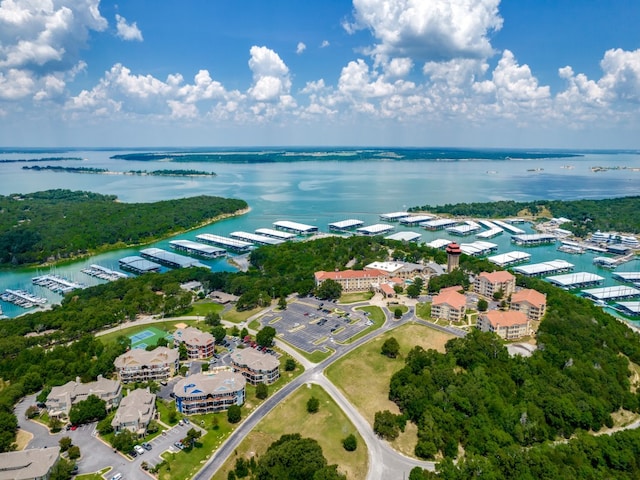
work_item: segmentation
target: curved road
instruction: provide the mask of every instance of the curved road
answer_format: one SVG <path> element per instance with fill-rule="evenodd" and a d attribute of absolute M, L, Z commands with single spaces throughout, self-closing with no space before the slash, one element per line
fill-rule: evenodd
<path fill-rule="evenodd" d="M 257 408 L 245 420 L 212 455 L 200 471 L 194 476 L 192 480 L 209 480 L 222 466 L 226 460 L 235 450 L 250 431 L 276 406 L 303 384 L 316 383 L 322 386 L 333 398 L 351 420 L 366 443 L 369 454 L 369 464 L 367 480 L 384 480 L 394 478 L 407 478 L 411 469 L 417 466 L 434 471 L 435 462 L 421 461 L 404 456 L 394 450 L 374 433 L 371 426 L 335 386 L 322 374 L 328 366 L 368 341 L 390 330 L 410 321 L 418 321 L 413 314 L 397 321 L 390 320 L 388 311 L 385 323 L 382 326 L 348 345 L 335 344 L 336 352 L 320 363 L 314 364 L 298 377 L 276 392 Z M 309 365 L 309 361 L 302 360 L 295 350 L 287 348 L 288 352 L 295 356 L 302 365 Z M 444 327 L 435 326 L 436 328 L 461 337 L 466 332 L 452 331 Z M 432 327 L 432 323 L 423 322 Z"/>

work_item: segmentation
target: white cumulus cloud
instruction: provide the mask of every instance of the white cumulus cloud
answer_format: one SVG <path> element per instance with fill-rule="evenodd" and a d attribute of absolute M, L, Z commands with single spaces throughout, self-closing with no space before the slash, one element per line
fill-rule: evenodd
<path fill-rule="evenodd" d="M 297 45 L 296 49 L 296 53 L 299 55 L 303 53 L 306 49 L 306 44 L 302 42 L 299 42 Z"/>
<path fill-rule="evenodd" d="M 117 24 L 117 36 L 122 39 L 126 41 L 143 41 L 142 33 L 138 27 L 136 22 L 129 24 L 125 18 L 118 14 L 115 16 Z"/>
<path fill-rule="evenodd" d="M 330 46 L 330 42 L 327 40 L 323 40 L 320 46 L 320 48 L 326 48 Z"/>
<path fill-rule="evenodd" d="M 264 46 L 252 46 L 250 50 L 251 57 L 249 61 L 249 66 L 253 74 L 254 83 L 248 92 L 252 97 L 260 102 L 267 102 L 280 100 L 282 96 L 289 94 L 291 86 L 291 81 L 288 68 L 278 54 L 272 50 Z"/>

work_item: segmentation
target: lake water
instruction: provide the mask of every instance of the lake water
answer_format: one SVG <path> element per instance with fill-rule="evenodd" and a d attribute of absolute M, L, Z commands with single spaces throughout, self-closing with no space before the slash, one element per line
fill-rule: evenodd
<path fill-rule="evenodd" d="M 193 178 L 65 173 L 22 170 L 25 163 L 0 163 L 0 194 L 24 193 L 57 188 L 115 194 L 122 202 L 146 202 L 205 194 L 245 199 L 251 207 L 250 213 L 174 237 L 192 239 L 199 233 L 226 235 L 234 231 L 252 232 L 257 228 L 271 227 L 276 220 L 289 220 L 318 226 L 321 231 L 327 232 L 329 223 L 352 218 L 364 221 L 366 225 L 380 223 L 378 216 L 382 213 L 401 211 L 413 206 L 478 201 L 556 199 L 593 199 L 637 195 L 640 190 L 640 155 L 636 153 L 586 153 L 581 157 L 519 160 L 500 156 L 479 159 L 475 152 L 469 152 L 468 158 L 436 158 L 432 151 L 426 151 L 422 160 L 420 150 L 411 150 L 411 159 L 405 160 L 386 154 L 394 150 L 388 148 L 383 156 L 376 149 L 361 153 L 358 161 L 340 160 L 334 155 L 317 160 L 299 161 L 298 151 L 291 154 L 288 161 L 252 163 L 172 163 L 160 161 L 130 161 L 111 159 L 112 155 L 125 151 L 74 151 L 65 153 L 27 152 L 0 152 L 0 159 L 17 159 L 61 156 L 80 157 L 83 161 L 42 162 L 37 165 L 107 168 L 111 171 L 181 169 L 213 171 L 218 176 Z M 137 253 L 139 248 L 116 251 L 54 268 L 55 273 L 88 285 L 101 282 L 80 272 L 87 264 L 96 263 L 117 270 L 119 258 Z M 532 254 L 531 263 L 560 258 L 576 264 L 575 271 L 591 271 L 607 277 L 607 284 L 615 284 L 608 271 L 592 266 L 593 254 L 571 255 L 558 252 L 555 245 L 525 249 Z M 30 284 L 33 275 L 51 272 L 47 269 L 0 272 L 0 290 L 22 288 L 59 302 L 60 296 Z M 397 230 L 411 230 L 421 233 L 423 242 L 443 237 L 465 242 L 475 241 L 475 237 L 452 237 L 443 232 L 429 232 L 420 228 L 409 228 L 394 224 Z M 499 245 L 499 254 L 514 250 L 508 234 L 488 240 Z M 215 270 L 234 270 L 226 260 L 204 261 Z M 1 307 L 8 316 L 15 316 L 25 311 L 2 301 Z M 640 271 L 640 264 L 637 260 L 618 268 L 627 271 Z M 152 245 L 168 250 L 168 239 Z M 594 166 L 606 167 L 606 171 L 592 172 Z"/>

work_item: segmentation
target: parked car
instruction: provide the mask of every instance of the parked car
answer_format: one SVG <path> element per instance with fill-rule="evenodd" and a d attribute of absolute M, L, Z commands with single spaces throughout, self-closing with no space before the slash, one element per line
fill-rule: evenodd
<path fill-rule="evenodd" d="M 185 448 L 184 444 L 182 442 L 178 441 L 174 443 L 174 445 L 175 447 L 181 450 Z"/>
<path fill-rule="evenodd" d="M 140 445 L 144 448 L 144 449 L 148 451 L 152 450 L 152 445 L 147 442 L 145 442 Z"/>
<path fill-rule="evenodd" d="M 182 419 L 184 423 L 188 425 L 189 423 L 190 425 L 190 422 L 188 418 L 184 418 Z"/>
<path fill-rule="evenodd" d="M 144 454 L 145 450 L 142 446 L 138 445 L 136 445 L 135 444 L 134 449 L 138 455 L 140 455 Z"/>
<path fill-rule="evenodd" d="M 127 454 L 133 458 L 136 458 L 137 457 L 137 453 L 135 449 L 133 449 Z"/>

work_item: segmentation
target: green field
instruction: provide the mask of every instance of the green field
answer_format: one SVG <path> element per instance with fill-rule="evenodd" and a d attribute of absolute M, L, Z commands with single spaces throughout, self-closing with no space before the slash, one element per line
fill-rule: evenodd
<path fill-rule="evenodd" d="M 324 390 L 320 386 L 311 384 L 300 388 L 265 417 L 243 441 L 236 451 L 237 455 L 249 458 L 253 455 L 262 455 L 270 444 L 284 434 L 299 433 L 303 436 L 316 439 L 321 446 L 329 464 L 337 464 L 340 471 L 346 474 L 349 480 L 362 480 L 366 478 L 368 459 L 366 445 L 354 427 L 344 413 Z M 219 471 L 214 475 L 213 480 L 226 480 L 228 472 L 235 465 L 235 457 L 231 457 Z M 358 448 L 353 452 L 344 451 L 341 440 L 352 433 L 357 437 Z M 312 395 L 320 400 L 320 410 L 314 414 L 309 414 L 306 410 L 306 403 Z"/>

